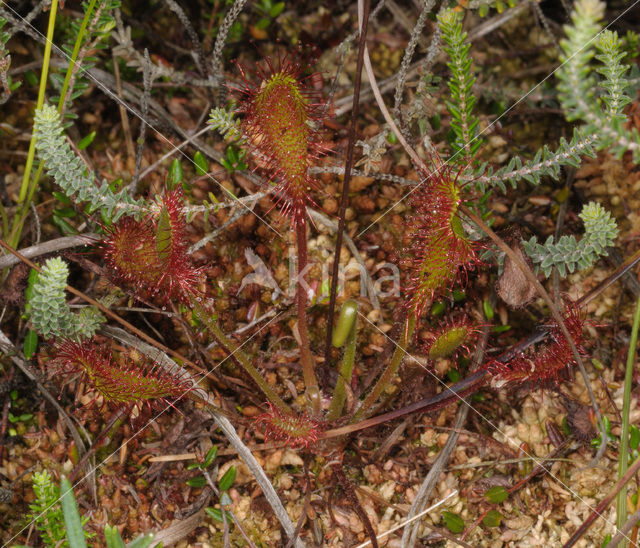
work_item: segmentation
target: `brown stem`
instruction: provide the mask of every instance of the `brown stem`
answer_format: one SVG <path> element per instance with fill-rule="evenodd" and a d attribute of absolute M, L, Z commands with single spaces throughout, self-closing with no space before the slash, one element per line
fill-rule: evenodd
<path fill-rule="evenodd" d="M 355 145 L 357 120 L 359 112 L 359 101 L 363 63 L 366 46 L 366 38 L 370 9 L 370 0 L 364 0 L 364 14 L 360 31 L 358 53 L 354 83 L 353 104 L 349 130 L 344 174 L 340 208 L 338 215 L 339 219 L 337 232 L 331 283 L 325 346 L 325 365 L 330 366 L 330 353 L 338 280 L 340 254 L 342 245 L 345 222 L 345 216 L 348 199 L 349 188 Z"/>
<path fill-rule="evenodd" d="M 395 419 L 405 415 L 417 412 L 429 412 L 440 409 L 449 405 L 454 401 L 462 399 L 463 397 L 474 393 L 486 384 L 488 373 L 484 370 L 480 370 L 455 384 L 434 397 L 427 397 L 403 408 L 399 409 L 353 424 L 325 431 L 320 438 L 324 439 L 336 437 L 344 435 L 384 423 Z"/>
<path fill-rule="evenodd" d="M 306 308 L 308 295 L 307 294 L 306 271 L 308 262 L 307 253 L 306 223 L 302 220 L 297 223 L 295 228 L 297 237 L 298 261 L 296 290 L 298 329 L 300 340 L 301 363 L 306 390 L 307 397 L 311 405 L 312 411 L 314 416 L 319 416 L 321 412 L 321 396 L 316 376 L 311 353 L 308 332 Z"/>

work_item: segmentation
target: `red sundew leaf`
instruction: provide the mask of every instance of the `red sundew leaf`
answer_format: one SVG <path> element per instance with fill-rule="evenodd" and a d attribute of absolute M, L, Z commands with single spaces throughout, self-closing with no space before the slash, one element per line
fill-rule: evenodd
<path fill-rule="evenodd" d="M 188 378 L 169 373 L 155 362 L 147 359 L 135 360 L 129 355 L 122 354 L 116 358 L 109 348 L 94 338 L 81 342 L 65 339 L 55 345 L 53 364 L 64 374 L 80 373 L 84 381 L 104 398 L 105 403 L 113 407 L 142 408 L 145 404 L 149 406 L 161 406 L 170 400 L 182 397 L 193 388 Z"/>
<path fill-rule="evenodd" d="M 281 411 L 270 403 L 268 403 L 269 411 L 256 417 L 254 423 L 264 429 L 264 436 L 265 440 L 283 441 L 288 446 L 292 448 L 307 448 L 318 440 L 321 429 L 321 424 L 305 413 L 294 415 L 290 415 Z"/>
<path fill-rule="evenodd" d="M 554 324 L 550 332 L 548 342 L 544 343 L 540 350 L 527 354 L 521 354 L 505 364 L 496 360 L 488 363 L 486 368 L 493 377 L 491 382 L 493 386 L 500 388 L 506 385 L 520 385 L 527 382 L 534 386 L 539 385 L 544 387 L 550 384 L 557 384 L 563 372 L 577 364 L 569 343 L 558 325 Z M 566 302 L 563 317 L 564 322 L 576 346 L 581 353 L 587 353 L 581 345 L 583 339 L 583 330 L 585 321 L 578 306 L 574 303 Z"/>
<path fill-rule="evenodd" d="M 245 86 L 237 90 L 240 96 L 240 112 L 245 114 L 242 126 L 252 145 L 265 160 L 265 169 L 277 183 L 276 196 L 285 215 L 291 215 L 293 225 L 304 220 L 306 213 L 306 206 L 312 203 L 311 192 L 319 184 L 306 173 L 313 160 L 326 151 L 320 142 L 317 132 L 311 128 L 322 117 L 318 91 L 313 88 L 311 79 L 302 77 L 304 69 L 300 63 L 287 56 L 275 65 L 270 58 L 265 59 L 266 67 L 257 69 L 258 84 L 251 82 L 240 68 Z"/>
<path fill-rule="evenodd" d="M 115 283 L 134 288 L 142 293 L 142 297 L 159 295 L 165 303 L 174 298 L 185 303 L 198 292 L 198 286 L 202 278 L 202 270 L 195 267 L 187 251 L 187 242 L 185 234 L 186 221 L 182 212 L 182 190 L 178 188 L 163 196 L 158 214 L 138 221 L 131 218 L 125 218 L 109 229 L 107 236 L 103 243 L 103 254 L 106 265 Z"/>
<path fill-rule="evenodd" d="M 472 324 L 468 316 L 463 315 L 456 318 L 449 318 L 443 322 L 432 332 L 428 334 L 427 340 L 423 342 L 422 348 L 428 357 L 432 360 L 448 357 L 454 359 L 462 352 L 470 353 L 469 347 L 477 338 L 481 330 Z"/>
<path fill-rule="evenodd" d="M 406 289 L 409 307 L 419 316 L 426 305 L 436 294 L 452 288 L 457 281 L 466 281 L 466 274 L 469 269 L 480 263 L 476 251 L 478 244 L 467 237 L 458 214 L 458 210 L 461 200 L 461 189 L 457 183 L 457 174 L 447 165 L 442 164 L 436 159 L 436 168 L 426 181 L 413 193 L 411 203 L 416 212 L 409 220 L 406 227 L 406 244 L 404 252 L 406 258 L 403 262 L 408 278 Z"/>

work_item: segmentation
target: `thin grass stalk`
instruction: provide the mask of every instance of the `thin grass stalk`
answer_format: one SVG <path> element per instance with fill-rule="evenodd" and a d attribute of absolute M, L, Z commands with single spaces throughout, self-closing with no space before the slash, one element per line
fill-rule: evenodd
<path fill-rule="evenodd" d="M 359 46 L 354 83 L 354 88 L 352 110 L 348 136 L 343 184 L 338 219 L 338 224 L 334 257 L 331 280 L 327 328 L 325 344 L 325 364 L 330 365 L 330 355 L 332 332 L 336 302 L 336 296 L 338 283 L 339 263 L 345 223 L 351 173 L 354 161 L 354 153 L 356 138 L 357 119 L 359 112 L 359 103 L 362 74 L 366 48 L 366 40 L 370 11 L 370 0 L 364 0 L 363 14 L 360 27 Z"/>
<path fill-rule="evenodd" d="M 32 132 L 29 148 L 19 195 L 18 203 L 22 205 L 21 214 L 15 217 L 12 229 L 12 233 L 9 237 L 9 243 L 13 248 L 17 247 L 19 242 L 24 219 L 29 208 L 30 200 L 33 194 L 34 188 L 37 183 L 36 181 L 31 189 L 30 186 L 31 172 L 33 165 L 35 154 L 35 138 Z M 46 39 L 36 109 L 41 109 L 44 103 L 46 87 L 48 76 L 56 17 L 58 4 L 58 0 L 51 1 Z"/>
<path fill-rule="evenodd" d="M 59 113 L 62 114 L 62 110 L 66 99 L 69 86 L 74 73 L 74 69 L 89 21 L 97 0 L 91 0 L 80 25 L 79 31 L 74 44 L 74 47 L 65 76 L 57 108 Z"/>
<path fill-rule="evenodd" d="M 9 242 L 12 247 L 17 247 L 21 234 L 23 225 L 26 218 L 29 205 L 38 186 L 43 167 L 42 162 L 38 167 L 31 183 L 29 185 L 35 152 L 35 140 L 32 135 L 19 198 L 19 202 L 24 204 L 15 220 Z M 58 112 L 62 114 L 68 91 L 82 43 L 97 0 L 91 0 L 82 20 L 65 76 L 57 108 Z M 37 110 L 43 107 L 44 99 L 53 33 L 53 28 L 50 35 L 48 29 L 39 93 L 37 105 Z M 55 22 L 55 10 L 53 4 L 57 4 L 57 0 L 52 3 L 50 17 L 50 27 L 52 14 Z"/>
<path fill-rule="evenodd" d="M 638 342 L 638 333 L 640 326 L 640 298 L 638 298 L 636 306 L 632 328 L 626 365 L 623 402 L 622 415 L 622 430 L 620 439 L 618 477 L 622 479 L 628 468 L 629 438 L 629 424 L 631 397 L 631 391 L 633 380 L 633 374 L 637 342 Z M 622 486 L 617 498 L 617 528 L 621 530 L 627 519 L 627 487 L 626 484 Z M 628 541 L 623 539 L 621 546 L 628 546 Z"/>

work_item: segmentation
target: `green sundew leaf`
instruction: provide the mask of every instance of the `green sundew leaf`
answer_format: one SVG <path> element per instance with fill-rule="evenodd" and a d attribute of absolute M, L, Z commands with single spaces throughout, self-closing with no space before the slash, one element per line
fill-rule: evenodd
<path fill-rule="evenodd" d="M 495 314 L 493 309 L 491 305 L 487 300 L 483 301 L 483 308 L 485 316 L 488 320 L 494 319 L 493 318 Z"/>
<path fill-rule="evenodd" d="M 512 328 L 511 327 L 510 325 L 503 325 L 499 326 L 496 326 L 493 328 L 493 332 L 496 333 L 502 333 L 507 331 Z"/>
<path fill-rule="evenodd" d="M 487 514 L 482 521 L 485 526 L 490 527 L 496 527 L 500 526 L 501 521 L 503 518 L 502 514 L 496 510 L 490 510 Z"/>
<path fill-rule="evenodd" d="M 78 142 L 77 146 L 79 150 L 83 150 L 87 148 L 94 140 L 96 135 L 96 131 L 94 130 L 87 135 Z"/>
<path fill-rule="evenodd" d="M 174 190 L 178 184 L 182 182 L 183 178 L 183 172 L 181 163 L 179 159 L 174 159 L 171 164 L 168 181 L 169 190 Z"/>
<path fill-rule="evenodd" d="M 357 303 L 353 300 L 348 300 L 343 305 L 332 336 L 332 343 L 335 348 L 339 348 L 343 346 L 355 324 L 357 317 Z"/>
<path fill-rule="evenodd" d="M 443 302 L 436 302 L 432 307 L 431 311 L 431 315 L 434 316 L 439 316 L 443 314 L 445 312 L 446 308 L 446 304 Z"/>
<path fill-rule="evenodd" d="M 487 500 L 495 504 L 499 504 L 508 498 L 509 494 L 505 488 L 501 486 L 494 486 L 489 489 L 485 492 L 485 496 Z"/>
<path fill-rule="evenodd" d="M 219 486 L 220 490 L 225 491 L 231 488 L 236 478 L 237 470 L 235 466 L 231 466 L 225 473 L 222 477 L 219 482 Z"/>
<path fill-rule="evenodd" d="M 106 543 L 108 548 L 126 548 L 126 545 L 124 543 L 117 527 L 106 524 L 104 530 L 104 534 Z"/>
<path fill-rule="evenodd" d="M 209 170 L 209 166 L 207 161 L 204 155 L 200 151 L 196 151 L 193 157 L 194 162 L 196 167 L 196 174 L 201 176 L 207 174 Z"/>
<path fill-rule="evenodd" d="M 69 543 L 70 548 L 86 548 L 85 537 L 76 501 L 71 484 L 65 476 L 61 477 L 60 492 L 61 502 L 66 530 L 66 537 Z"/>
<path fill-rule="evenodd" d="M 453 383 L 457 382 L 461 379 L 461 375 L 459 371 L 456 369 L 449 369 L 447 372 L 447 377 L 449 381 Z"/>
<path fill-rule="evenodd" d="M 465 299 L 467 297 L 466 296 L 465 292 L 458 289 L 456 289 L 452 292 L 452 296 L 455 302 L 459 302 Z"/>
<path fill-rule="evenodd" d="M 38 337 L 37 333 L 33 330 L 29 330 L 25 338 L 23 348 L 23 353 L 26 359 L 30 359 L 34 354 L 38 344 Z"/>
<path fill-rule="evenodd" d="M 162 262 L 168 259 L 170 253 L 172 241 L 172 230 L 169 212 L 164 204 L 158 218 L 156 234 L 156 250 L 158 257 Z"/>
<path fill-rule="evenodd" d="M 637 449 L 640 443 L 640 429 L 635 425 L 631 425 L 629 430 L 630 434 L 629 447 L 632 449 Z"/>
<path fill-rule="evenodd" d="M 463 532 L 464 528 L 464 522 L 460 516 L 454 513 L 447 511 L 443 511 L 442 516 L 443 521 L 445 526 L 451 533 L 456 534 Z"/>
<path fill-rule="evenodd" d="M 197 476 L 186 481 L 186 484 L 191 487 L 197 488 L 202 487 L 206 485 L 206 479 L 202 476 Z"/>

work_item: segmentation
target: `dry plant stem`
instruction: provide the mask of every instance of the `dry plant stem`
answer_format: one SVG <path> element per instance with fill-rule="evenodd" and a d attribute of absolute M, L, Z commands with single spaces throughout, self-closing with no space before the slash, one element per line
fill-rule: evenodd
<path fill-rule="evenodd" d="M 406 349 L 410 342 L 416 325 L 416 319 L 414 311 L 409 311 L 400 341 L 395 349 L 390 362 L 372 389 L 366 397 L 352 418 L 351 424 L 356 423 L 372 409 L 375 403 L 382 393 L 387 387 L 398 370 L 404 358 Z"/>
<path fill-rule="evenodd" d="M 640 469 L 640 459 L 637 459 L 622 478 L 618 480 L 612 491 L 603 499 L 585 521 L 580 526 L 568 541 L 563 546 L 563 548 L 569 548 L 574 545 L 581 538 L 596 519 L 602 515 L 605 510 L 614 499 L 624 484 L 625 485 Z"/>
<path fill-rule="evenodd" d="M 289 414 L 293 413 L 289 407 L 277 394 L 251 362 L 244 352 L 221 330 L 216 320 L 212 318 L 212 312 L 208 311 L 199 301 L 192 300 L 191 304 L 199 319 L 204 322 L 207 328 L 211 334 L 235 362 L 247 372 L 263 392 L 269 401 L 284 413 Z"/>
<path fill-rule="evenodd" d="M 640 298 L 637 299 L 626 365 L 623 401 L 622 418 L 622 428 L 620 439 L 618 477 L 622 477 L 628 468 L 629 427 L 631 396 L 631 389 L 633 382 L 634 364 L 635 360 L 636 348 L 638 340 L 638 331 L 640 327 Z M 624 485 L 618 494 L 617 507 L 617 526 L 619 529 L 624 525 L 627 518 L 627 489 Z M 628 545 L 626 541 L 622 545 L 624 546 Z"/>
<path fill-rule="evenodd" d="M 353 164 L 357 122 L 359 111 L 359 100 L 361 85 L 362 71 L 366 48 L 366 39 L 370 10 L 370 0 L 364 0 L 363 6 L 359 6 L 362 10 L 362 15 L 359 14 L 360 30 L 358 54 L 354 79 L 354 88 L 352 108 L 348 137 L 344 175 L 340 207 L 338 215 L 339 220 L 338 225 L 332 273 L 325 345 L 325 364 L 329 367 L 332 334 L 336 302 L 339 268 L 339 264 L 344 228 L 346 220 L 346 209 L 348 201 L 349 187 Z"/>
<path fill-rule="evenodd" d="M 356 246 L 352 238 L 343 230 L 343 239 L 347 247 L 353 256 L 362 268 L 361 275 L 364 275 L 368 298 L 374 308 L 382 312 L 381 306 L 375 290 L 375 286 L 364 260 L 360 252 Z M 336 222 L 320 212 L 307 206 L 307 213 L 312 220 L 323 224 L 333 232 L 337 232 L 338 228 L 338 222 Z M 352 170 L 353 175 L 356 170 Z"/>
<path fill-rule="evenodd" d="M 80 291 L 66 284 L 65 289 L 75 295 L 97 308 L 107 316 L 116 321 L 145 341 L 160 350 L 174 357 L 198 371 L 202 372 L 203 369 L 177 352 L 163 345 L 147 335 L 128 322 L 124 320 L 100 303 L 91 298 Z M 4 240 L 0 239 L 0 247 L 4 248 L 30 267 L 40 273 L 41 268 L 8 245 Z"/>
<path fill-rule="evenodd" d="M 99 234 L 88 233 L 68 236 L 46 241 L 39 244 L 24 248 L 20 252 L 25 258 L 32 258 L 46 254 L 78 246 L 92 245 L 97 242 L 100 238 Z M 0 256 L 0 270 L 17 264 L 22 261 L 16 256 L 11 254 Z"/>
<path fill-rule="evenodd" d="M 302 220 L 297 223 L 295 228 L 297 240 L 298 259 L 296 295 L 297 307 L 298 331 L 300 338 L 300 357 L 307 398 L 310 404 L 314 416 L 320 416 L 321 410 L 321 396 L 314 368 L 313 360 L 310 349 L 306 310 L 308 294 L 306 290 L 307 286 L 305 273 L 308 266 L 306 228 L 306 222 Z"/>
<path fill-rule="evenodd" d="M 464 403 L 458 410 L 453 429 L 446 442 L 422 483 L 418 492 L 411 506 L 407 519 L 410 519 L 422 512 L 439 478 L 442 471 L 448 462 L 451 454 L 455 448 L 459 437 L 459 432 L 467 418 L 470 409 L 470 405 L 468 401 L 464 399 Z M 409 527 L 405 528 L 402 539 L 402 546 L 415 546 L 420 522 L 416 521 Z"/>
<path fill-rule="evenodd" d="M 433 397 L 426 398 L 402 408 L 380 415 L 341 427 L 325 431 L 320 437 L 320 439 L 325 439 L 344 435 L 394 420 L 405 415 L 417 412 L 431 412 L 445 407 L 449 405 L 454 401 L 463 399 L 466 396 L 474 393 L 487 382 L 487 371 L 481 370 L 466 377 L 466 378 Z"/>
<path fill-rule="evenodd" d="M 337 481 L 341 487 L 345 495 L 346 500 L 350 502 L 353 508 L 360 519 L 369 538 L 373 548 L 378 548 L 377 539 L 371 523 L 367 514 L 360 503 L 351 482 L 345 473 L 342 464 L 334 461 L 331 465 L 332 470 Z"/>
<path fill-rule="evenodd" d="M 606 546 L 609 548 L 615 548 L 622 541 L 629 541 L 628 534 L 637 525 L 640 520 L 640 508 L 632 514 L 623 526 L 618 528 L 618 530 L 614 536 L 611 540 Z"/>
<path fill-rule="evenodd" d="M 585 295 L 576 301 L 577 306 L 581 306 L 589 302 L 605 291 L 609 287 L 624 275 L 640 261 L 640 249 L 638 251 L 617 268 L 612 274 Z"/>

